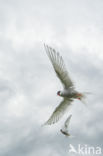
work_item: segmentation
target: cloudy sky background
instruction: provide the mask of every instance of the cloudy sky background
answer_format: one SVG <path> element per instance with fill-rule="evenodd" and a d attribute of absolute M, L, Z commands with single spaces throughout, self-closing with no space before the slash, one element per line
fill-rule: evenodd
<path fill-rule="evenodd" d="M 77 148 L 78 144 L 92 146 L 98 146 L 103 147 L 103 90 L 103 0 L 59 0 L 55 1 L 43 0 L 45 1 L 37 0 L 0 0 L 0 156 L 40 156 L 41 154 L 47 156 L 69 156 L 69 144 L 73 144 Z M 56 92 L 62 88 L 62 86 L 56 77 L 51 64 L 45 52 L 43 45 L 44 43 L 48 44 L 60 52 L 64 59 L 67 68 L 78 90 L 92 92 L 92 95 L 88 95 L 87 102 L 87 107 L 78 101 L 74 101 L 71 109 L 63 118 L 60 122 L 52 126 L 41 127 L 42 124 L 48 119 L 50 115 L 62 99 L 56 96 Z M 70 133 L 76 137 L 68 139 L 60 133 L 60 129 L 67 116 L 72 113 L 73 114 L 70 125 Z"/>

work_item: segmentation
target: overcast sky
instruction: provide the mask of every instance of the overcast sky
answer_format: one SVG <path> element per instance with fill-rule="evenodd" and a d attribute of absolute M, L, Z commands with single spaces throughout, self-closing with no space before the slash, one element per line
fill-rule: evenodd
<path fill-rule="evenodd" d="M 69 144 L 73 144 L 77 148 L 78 144 L 92 146 L 100 146 L 103 150 L 103 0 L 51 0 L 53 1 L 47 0 L 0 0 L 0 156 L 57 156 L 69 156 Z M 72 107 L 60 121 L 56 125 L 42 127 L 41 125 L 48 119 L 55 108 L 62 99 L 56 95 L 57 91 L 62 89 L 62 86 L 59 80 L 56 76 L 48 57 L 45 52 L 43 44 L 48 44 L 60 52 L 65 62 L 68 71 L 78 90 L 82 92 L 87 91 L 93 93 L 87 96 L 87 104 L 86 108 L 80 101 L 75 100 Z M 60 133 L 60 129 L 68 114 L 73 114 L 70 125 L 70 134 L 76 137 L 68 139 Z"/>

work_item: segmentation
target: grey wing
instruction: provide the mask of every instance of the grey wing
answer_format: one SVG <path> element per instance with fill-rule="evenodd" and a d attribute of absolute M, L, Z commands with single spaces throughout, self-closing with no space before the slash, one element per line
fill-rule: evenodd
<path fill-rule="evenodd" d="M 65 122 L 64 127 L 65 125 L 66 130 L 68 128 L 70 121 L 70 120 L 72 116 L 73 115 L 70 115 Z"/>
<path fill-rule="evenodd" d="M 65 66 L 62 56 L 60 56 L 60 54 L 50 47 L 44 44 L 45 49 L 47 54 L 50 59 L 54 69 L 58 77 L 62 83 L 64 87 L 64 88 L 68 89 L 69 87 L 73 87 L 74 86 L 72 81 L 71 80 L 67 71 L 65 67 Z"/>
<path fill-rule="evenodd" d="M 68 100 L 64 98 L 63 101 L 61 101 L 60 105 L 57 107 L 56 108 L 49 119 L 48 120 L 44 125 L 50 125 L 55 123 L 59 121 L 59 119 L 63 116 L 67 109 L 71 104 L 72 100 Z"/>

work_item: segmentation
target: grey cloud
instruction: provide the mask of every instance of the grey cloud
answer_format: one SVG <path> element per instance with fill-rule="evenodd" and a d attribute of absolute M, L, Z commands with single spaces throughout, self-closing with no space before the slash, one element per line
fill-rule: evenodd
<path fill-rule="evenodd" d="M 15 1 L 9 0 L 11 1 L 1 1 L 0 4 L 1 9 L 0 20 L 0 26 L 1 30 L 0 37 L 0 141 L 1 139 L 0 148 L 0 155 L 4 156 L 23 155 L 31 156 L 35 155 L 37 156 L 44 155 L 53 156 L 51 155 L 60 156 L 64 155 L 68 156 L 69 144 L 72 144 L 76 146 L 79 144 L 85 144 L 97 146 L 98 145 L 102 147 L 102 137 L 103 139 L 102 130 L 103 130 L 102 125 L 103 117 L 102 112 L 103 108 L 102 105 L 103 101 L 102 94 L 103 75 L 102 68 L 103 64 L 102 61 L 103 57 L 102 52 L 102 36 L 103 32 L 102 27 L 102 17 L 103 13 L 102 8 L 103 3 L 102 0 L 98 1 L 84 1 L 80 0 L 77 2 L 76 0 L 72 1 L 54 1 L 50 2 L 46 0 L 44 1 Z M 44 42 L 57 49 L 64 58 L 67 69 L 76 85 L 77 88 L 81 91 L 89 91 L 93 93 L 92 95 L 87 95 L 88 101 L 87 108 L 75 100 L 72 108 L 57 125 L 49 127 L 40 127 L 47 120 L 49 116 L 61 100 L 56 96 L 56 92 L 62 87 L 59 81 L 56 77 L 51 64 L 45 52 L 43 45 Z M 68 113 L 73 113 L 73 117 L 71 121 L 70 130 L 71 134 L 75 136 L 75 138 L 67 139 L 58 131 L 60 129 Z"/>

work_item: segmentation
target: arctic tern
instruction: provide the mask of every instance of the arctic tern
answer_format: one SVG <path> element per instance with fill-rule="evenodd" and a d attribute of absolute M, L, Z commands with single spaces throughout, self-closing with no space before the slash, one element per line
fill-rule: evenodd
<path fill-rule="evenodd" d="M 58 77 L 63 85 L 64 90 L 63 91 L 59 91 L 58 90 L 57 95 L 63 97 L 63 100 L 61 102 L 56 108 L 50 117 L 45 123 L 44 125 L 50 125 L 55 123 L 59 121 L 65 113 L 68 107 L 70 107 L 71 103 L 74 99 L 77 99 L 82 101 L 85 96 L 84 94 L 77 91 L 76 91 L 73 83 L 66 69 L 62 56 L 60 56 L 59 52 L 56 52 L 56 50 L 49 46 L 44 44 L 45 49 L 48 56 L 51 62 L 55 72 L 56 72 L 57 77 Z"/>
<path fill-rule="evenodd" d="M 71 114 L 66 120 L 64 124 L 62 129 L 60 131 L 66 136 L 70 136 L 69 132 L 68 132 L 70 120 L 72 116 Z"/>

